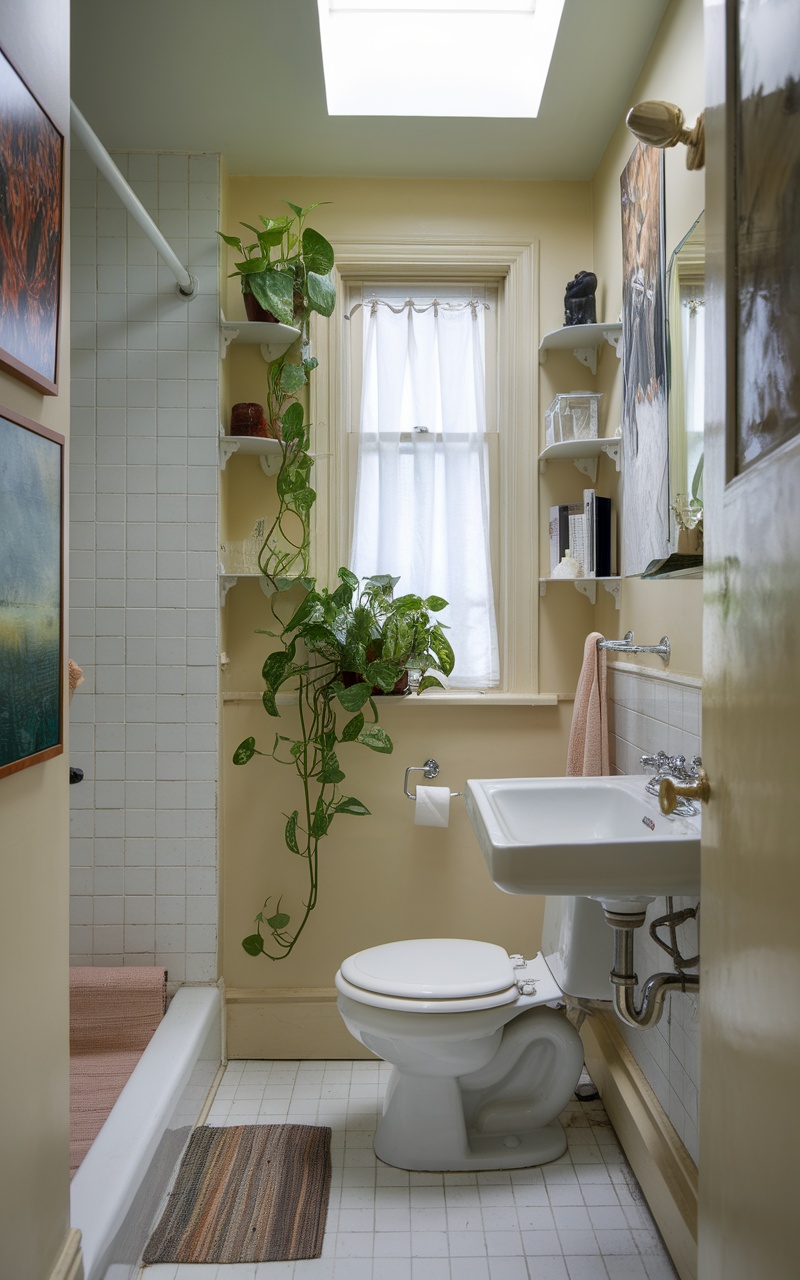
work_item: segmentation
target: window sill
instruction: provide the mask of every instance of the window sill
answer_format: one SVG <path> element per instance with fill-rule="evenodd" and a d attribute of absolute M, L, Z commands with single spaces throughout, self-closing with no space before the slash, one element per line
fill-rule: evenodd
<path fill-rule="evenodd" d="M 379 705 L 381 709 L 388 706 L 436 705 L 441 706 L 555 706 L 564 696 L 553 693 L 532 694 L 512 693 L 501 691 L 476 691 L 458 690 L 440 693 L 429 691 L 418 697 L 411 695 L 404 697 L 385 697 L 380 699 Z M 240 692 L 230 691 L 221 693 L 222 703 L 230 703 L 254 701 L 261 702 L 261 693 L 253 691 Z M 290 706 L 295 704 L 294 695 L 286 693 L 278 695 L 277 706 Z"/>

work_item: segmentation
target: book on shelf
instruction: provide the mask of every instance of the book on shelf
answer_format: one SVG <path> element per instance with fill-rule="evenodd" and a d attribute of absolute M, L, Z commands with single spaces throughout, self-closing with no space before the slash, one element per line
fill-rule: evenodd
<path fill-rule="evenodd" d="M 568 550 L 581 565 L 586 577 L 609 577 L 613 575 L 616 551 L 615 522 L 613 516 L 611 499 L 597 496 L 594 488 L 583 491 L 583 500 L 579 503 L 561 504 L 550 507 L 549 533 L 550 575 Z"/>
<path fill-rule="evenodd" d="M 549 525 L 550 543 L 550 574 L 556 568 L 568 549 L 572 552 L 576 559 L 580 559 L 575 548 L 570 540 L 575 526 L 570 523 L 579 519 L 582 523 L 584 507 L 582 503 L 570 503 L 550 507 L 550 521 Z"/>
<path fill-rule="evenodd" d="M 611 577 L 614 571 L 615 549 L 614 525 L 611 499 L 597 495 L 595 489 L 586 489 L 583 493 L 587 552 L 584 570 L 586 576 L 601 577 Z"/>

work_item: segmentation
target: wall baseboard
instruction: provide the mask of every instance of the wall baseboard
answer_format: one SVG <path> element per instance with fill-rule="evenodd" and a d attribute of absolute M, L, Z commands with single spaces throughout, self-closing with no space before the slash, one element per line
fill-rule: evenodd
<path fill-rule="evenodd" d="M 643 1192 L 681 1280 L 697 1280 L 697 1216 L 698 1174 L 697 1169 L 616 1026 L 613 1014 L 599 1013 L 583 1021 L 580 1033 L 584 1044 L 586 1067 L 601 1096 L 608 1116 Z"/>
<path fill-rule="evenodd" d="M 232 1059 L 374 1059 L 373 1055 L 355 1040 L 347 1030 L 337 1008 L 336 988 L 291 988 L 257 989 L 228 987 L 225 993 L 227 1036 L 227 1058 Z"/>
<path fill-rule="evenodd" d="M 72 1227 L 67 1233 L 60 1253 L 49 1275 L 48 1280 L 84 1280 L 83 1258 L 81 1247 L 81 1231 Z"/>

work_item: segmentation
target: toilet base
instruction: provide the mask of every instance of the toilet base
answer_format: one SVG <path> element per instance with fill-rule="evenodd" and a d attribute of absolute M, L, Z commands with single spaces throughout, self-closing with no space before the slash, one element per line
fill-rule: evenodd
<path fill-rule="evenodd" d="M 482 1069 L 460 1077 L 423 1075 L 394 1067 L 388 1086 L 382 1115 L 373 1146 L 379 1159 L 393 1166 L 414 1171 L 454 1171 L 507 1169 L 534 1166 L 558 1159 L 567 1149 L 566 1135 L 557 1117 L 570 1100 L 584 1064 L 581 1041 L 571 1024 L 551 1010 L 528 1010 L 506 1026 L 500 1048 Z"/>

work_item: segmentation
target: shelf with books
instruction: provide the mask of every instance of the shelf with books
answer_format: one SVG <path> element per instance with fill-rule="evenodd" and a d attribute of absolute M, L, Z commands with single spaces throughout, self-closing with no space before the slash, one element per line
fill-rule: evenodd
<path fill-rule="evenodd" d="M 621 577 L 617 576 L 608 577 L 554 578 L 539 578 L 539 592 L 542 597 L 546 595 L 548 587 L 552 584 L 560 585 L 564 583 L 571 583 L 579 593 L 587 597 L 593 606 L 596 602 L 597 584 L 601 584 L 607 592 L 613 596 L 616 609 L 620 610 Z"/>
<path fill-rule="evenodd" d="M 619 435 L 612 437 L 596 437 L 591 439 L 563 441 L 547 446 L 539 455 L 539 470 L 542 475 L 546 474 L 548 462 L 567 460 L 572 461 L 578 470 L 589 477 L 594 483 L 596 479 L 598 458 L 603 454 L 615 462 L 616 471 L 620 473 L 622 462 L 622 439 Z"/>

